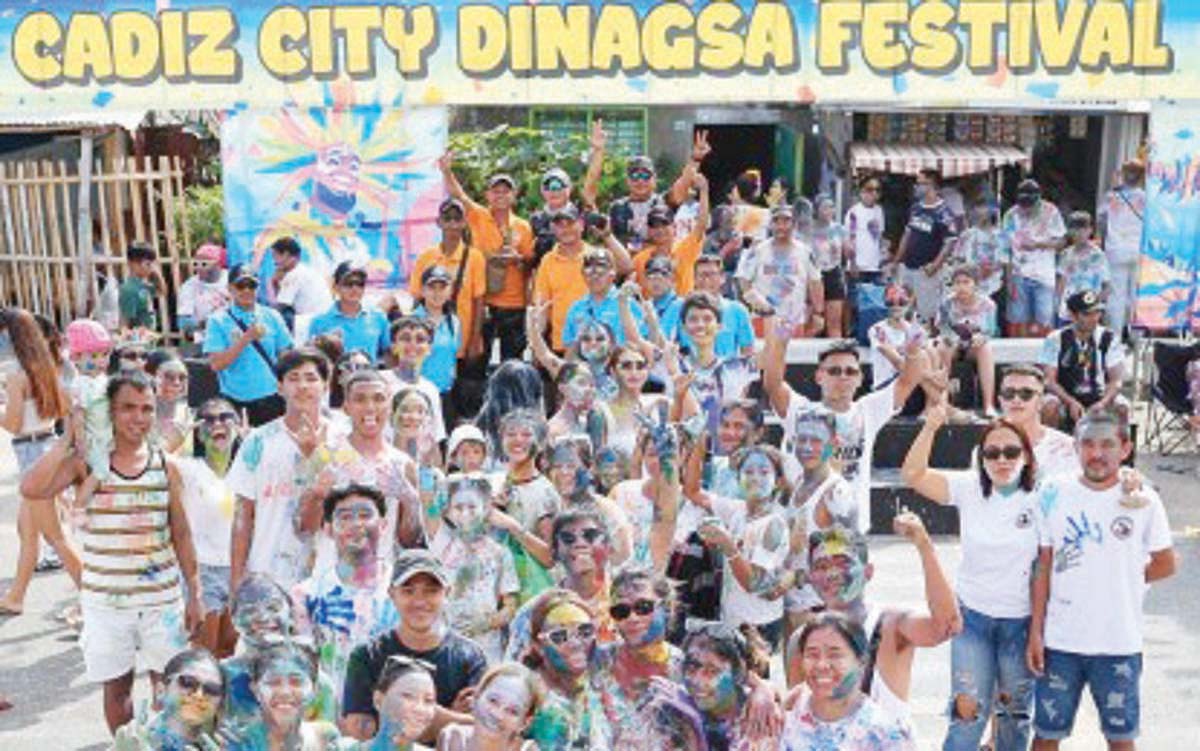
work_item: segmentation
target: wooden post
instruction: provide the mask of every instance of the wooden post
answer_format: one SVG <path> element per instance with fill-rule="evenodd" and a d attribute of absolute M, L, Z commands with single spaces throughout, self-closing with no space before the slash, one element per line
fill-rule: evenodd
<path fill-rule="evenodd" d="M 78 203 L 77 241 L 76 246 L 75 313 L 77 317 L 85 317 L 88 313 L 87 308 L 88 290 L 95 286 L 94 274 L 91 203 L 92 179 L 92 168 L 94 141 L 92 131 L 84 130 L 80 136 Z"/>

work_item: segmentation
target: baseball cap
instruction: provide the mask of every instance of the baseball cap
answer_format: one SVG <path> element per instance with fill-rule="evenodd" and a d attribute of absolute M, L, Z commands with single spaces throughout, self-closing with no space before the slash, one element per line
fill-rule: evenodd
<path fill-rule="evenodd" d="M 480 428 L 472 424 L 464 424 L 456 427 L 452 432 L 448 441 L 448 455 L 453 456 L 458 447 L 465 441 L 474 441 L 482 444 L 486 446 L 486 440 Z"/>
<path fill-rule="evenodd" d="M 461 201 L 453 197 L 449 197 L 442 201 L 438 208 L 438 216 L 441 217 L 453 211 L 457 211 L 461 216 L 465 216 L 465 206 Z"/>
<path fill-rule="evenodd" d="M 554 167 L 547 170 L 543 175 L 541 179 L 541 188 L 546 189 L 556 190 L 571 187 L 572 183 L 566 171 L 558 167 Z M 557 186 L 552 184 L 558 182 Z"/>
<path fill-rule="evenodd" d="M 65 334 L 69 350 L 73 355 L 90 354 L 106 351 L 112 347 L 113 342 L 107 330 L 97 321 L 90 319 L 77 319 L 68 324 L 65 330 Z"/>
<path fill-rule="evenodd" d="M 773 219 L 780 216 L 794 217 L 795 213 L 792 207 L 786 203 L 781 203 L 771 208 L 770 213 L 770 217 Z"/>
<path fill-rule="evenodd" d="M 206 243 L 197 248 L 194 254 L 194 260 L 199 261 L 207 261 L 215 263 L 221 263 L 225 254 L 224 249 L 217 245 L 212 243 Z"/>
<path fill-rule="evenodd" d="M 648 275 L 654 273 L 664 273 L 668 275 L 672 274 L 674 270 L 674 264 L 669 256 L 661 255 L 656 255 L 648 259 L 645 268 L 645 274 Z"/>
<path fill-rule="evenodd" d="M 442 564 L 429 550 L 417 548 L 399 550 L 395 558 L 391 583 L 392 587 L 402 586 L 415 576 L 421 574 L 426 574 L 434 578 L 444 588 L 449 587 L 449 579 Z"/>
<path fill-rule="evenodd" d="M 240 263 L 233 266 L 230 271 L 229 276 L 229 283 L 235 285 L 243 281 L 251 280 L 257 283 L 258 279 L 257 275 L 253 268 L 247 263 Z"/>
<path fill-rule="evenodd" d="M 626 173 L 629 174 L 638 171 L 648 171 L 652 173 L 655 171 L 654 164 L 651 158 L 645 155 L 637 155 L 629 158 L 626 165 Z"/>
<path fill-rule="evenodd" d="M 560 219 L 564 219 L 573 221 L 579 219 L 579 212 L 576 206 L 571 203 L 567 203 L 562 207 L 555 211 L 551 218 L 551 221 L 556 221 Z"/>
<path fill-rule="evenodd" d="M 662 205 L 655 205 L 648 211 L 646 220 L 648 226 L 660 226 L 671 225 L 673 218 L 670 209 Z"/>
<path fill-rule="evenodd" d="M 489 189 L 501 183 L 506 183 L 510 188 L 515 189 L 516 187 L 516 182 L 514 178 L 507 173 L 496 173 L 489 178 L 487 182 L 487 186 Z"/>
<path fill-rule="evenodd" d="M 335 284 L 340 284 L 347 278 L 352 275 L 359 275 L 365 279 L 367 275 L 366 267 L 361 263 L 351 260 L 345 260 L 338 264 L 334 273 L 334 278 Z"/>
<path fill-rule="evenodd" d="M 1104 309 L 1104 304 L 1097 293 L 1092 290 L 1084 290 L 1070 295 L 1067 300 L 1067 306 L 1069 311 L 1076 314 L 1092 312 Z"/>
<path fill-rule="evenodd" d="M 452 282 L 453 278 L 449 271 L 444 267 L 437 265 L 432 265 L 423 272 L 421 278 L 421 284 L 427 284 L 437 281 L 443 282 L 448 284 Z"/>

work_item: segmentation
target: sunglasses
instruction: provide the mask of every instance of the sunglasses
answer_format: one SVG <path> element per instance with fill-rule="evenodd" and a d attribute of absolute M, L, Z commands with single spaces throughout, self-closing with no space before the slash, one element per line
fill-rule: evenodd
<path fill-rule="evenodd" d="M 1028 387 L 1014 388 L 1002 388 L 999 393 L 999 397 L 1004 400 L 1011 400 L 1018 398 L 1023 401 L 1030 401 L 1044 393 L 1040 390 Z"/>
<path fill-rule="evenodd" d="M 632 370 L 643 371 L 648 369 L 648 364 L 644 361 L 638 361 L 626 360 L 618 363 L 616 367 L 620 370 L 627 371 Z"/>
<path fill-rule="evenodd" d="M 346 287 L 352 287 L 365 288 L 367 282 L 359 276 L 354 278 L 346 279 L 339 283 L 339 286 Z"/>
<path fill-rule="evenodd" d="M 545 181 L 542 185 L 543 190 L 550 191 L 558 191 L 567 188 L 566 184 L 561 181 L 556 179 Z"/>
<path fill-rule="evenodd" d="M 175 677 L 175 684 L 185 693 L 192 694 L 199 690 L 209 697 L 214 699 L 218 699 L 224 695 L 223 687 L 218 683 L 214 683 L 204 682 L 195 677 L 190 675 L 183 674 Z"/>
<path fill-rule="evenodd" d="M 237 414 L 229 411 L 212 414 L 203 414 L 198 416 L 198 420 L 206 425 L 210 425 L 220 423 L 229 423 L 236 422 L 238 418 Z"/>
<path fill-rule="evenodd" d="M 638 170 L 627 173 L 630 180 L 649 180 L 654 177 L 654 173 L 646 170 Z"/>
<path fill-rule="evenodd" d="M 258 285 L 258 282 L 253 280 L 244 280 L 236 282 L 233 286 L 237 289 L 243 290 L 248 289 L 256 289 Z"/>
<path fill-rule="evenodd" d="M 582 530 L 578 533 L 565 530 L 561 531 L 556 535 L 559 542 L 565 545 L 573 545 L 580 539 L 589 544 L 593 544 L 598 540 L 602 539 L 604 533 L 600 529 L 593 527 Z"/>
<path fill-rule="evenodd" d="M 645 616 L 650 614 L 656 609 L 657 605 L 653 600 L 645 599 L 641 599 L 631 603 L 618 603 L 610 607 L 610 614 L 615 621 L 623 621 L 635 613 L 640 616 Z"/>
<path fill-rule="evenodd" d="M 854 377 L 859 376 L 862 372 L 860 368 L 853 366 L 848 366 L 844 367 L 835 365 L 823 369 L 831 376 L 836 378 L 844 376 L 849 377 Z"/>
<path fill-rule="evenodd" d="M 886 303 L 889 309 L 906 308 L 908 307 L 908 302 L 901 302 L 894 301 Z"/>
<path fill-rule="evenodd" d="M 407 344 L 411 343 L 422 344 L 429 344 L 431 339 L 427 336 L 421 335 L 412 336 L 401 334 L 396 337 L 396 341 Z"/>
<path fill-rule="evenodd" d="M 593 270 L 606 271 L 612 267 L 607 261 L 590 261 L 583 263 L 583 271 Z"/>
<path fill-rule="evenodd" d="M 119 354 L 119 359 L 126 360 L 134 360 L 145 361 L 147 358 L 147 353 L 140 351 L 126 351 Z"/>
<path fill-rule="evenodd" d="M 543 633 L 543 638 L 556 646 L 561 646 L 572 640 L 581 643 L 588 641 L 594 638 L 596 633 L 596 629 L 594 625 L 589 623 L 583 623 L 572 629 L 564 628 L 556 628 Z"/>
<path fill-rule="evenodd" d="M 1023 455 L 1023 451 L 1022 447 L 1015 445 L 1000 447 L 992 446 L 982 449 L 981 454 L 984 460 L 993 461 L 1003 458 L 1009 460 L 1015 460 L 1019 458 Z"/>

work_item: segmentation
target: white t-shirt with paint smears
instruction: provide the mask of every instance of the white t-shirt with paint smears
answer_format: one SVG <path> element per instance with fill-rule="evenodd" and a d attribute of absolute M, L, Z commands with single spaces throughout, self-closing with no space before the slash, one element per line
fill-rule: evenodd
<path fill-rule="evenodd" d="M 874 442 L 879 431 L 897 411 L 895 407 L 895 382 L 855 400 L 847 411 L 835 414 L 836 420 L 833 460 L 833 465 L 851 485 L 858 505 L 859 531 L 866 533 L 870 525 L 870 476 Z M 797 416 L 813 406 L 814 402 L 794 391 L 789 399 L 788 412 L 784 419 L 784 444 L 789 454 L 794 440 L 794 427 Z"/>
<path fill-rule="evenodd" d="M 1128 655 L 1142 652 L 1143 599 L 1147 589 L 1144 570 L 1151 553 L 1171 548 L 1172 541 L 1167 517 L 1160 496 L 1148 487 L 1139 492 L 1147 500 L 1140 508 L 1123 502 L 1125 495 L 1120 483 L 1105 491 L 1090 490 L 1075 473 L 1058 475 L 1042 482 L 1036 518 L 1040 546 L 1054 549 L 1044 634 L 1045 647 L 1085 655 Z"/>
<path fill-rule="evenodd" d="M 1023 618 L 1030 614 L 1030 579 L 1032 564 L 1037 555 L 1038 540 L 1034 520 L 1037 492 L 1018 490 L 1006 496 L 995 489 L 988 498 L 983 495 L 978 470 L 947 472 L 950 503 L 959 508 L 962 560 L 958 569 L 956 588 L 958 597 L 966 607 L 993 618 Z"/>

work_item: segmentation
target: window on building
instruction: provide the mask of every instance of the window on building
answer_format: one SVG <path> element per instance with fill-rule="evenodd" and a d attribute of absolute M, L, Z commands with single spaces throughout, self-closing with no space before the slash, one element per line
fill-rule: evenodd
<path fill-rule="evenodd" d="M 647 117 L 645 108 L 601 108 L 576 107 L 572 108 L 535 108 L 531 111 L 530 126 L 564 136 L 578 134 L 587 138 L 595 119 L 601 119 L 608 134 L 608 148 L 611 153 L 628 155 L 647 153 Z"/>

